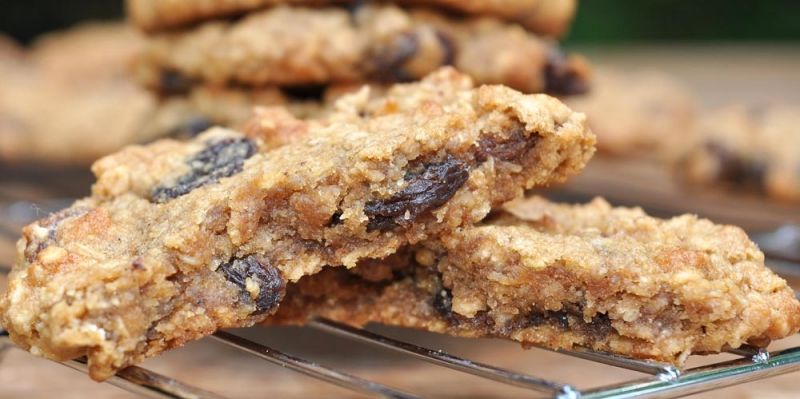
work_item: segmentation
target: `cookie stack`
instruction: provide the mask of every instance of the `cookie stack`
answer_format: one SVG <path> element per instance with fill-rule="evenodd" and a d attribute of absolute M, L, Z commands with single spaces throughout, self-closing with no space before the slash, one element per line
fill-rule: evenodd
<path fill-rule="evenodd" d="M 195 127 L 216 124 L 237 127 L 246 120 L 253 105 L 285 105 L 297 116 L 311 116 L 325 110 L 319 105 L 370 82 L 378 92 L 382 84 L 417 80 L 445 65 L 451 65 L 470 76 L 479 84 L 503 84 L 526 93 L 577 94 L 587 90 L 588 67 L 581 57 L 563 55 L 555 40 L 565 31 L 572 19 L 576 5 L 574 0 L 520 0 L 508 2 L 439 0 L 428 2 L 405 0 L 389 2 L 286 0 L 240 0 L 219 2 L 128 0 L 127 7 L 131 22 L 149 35 L 147 43 L 134 68 L 136 82 L 168 98 L 189 98 L 195 115 L 184 118 L 195 128 L 182 130 L 192 132 L 200 130 Z"/>
<path fill-rule="evenodd" d="M 234 120 L 241 120 L 249 117 L 253 103 L 268 103 L 280 100 L 271 92 L 254 90 L 246 101 L 234 92 L 218 90 L 212 95 L 208 90 L 196 90 L 193 96 L 160 96 L 134 82 L 130 72 L 132 62 L 142 51 L 145 40 L 137 30 L 120 22 L 91 22 L 43 35 L 27 48 L 0 34 L 0 158 L 0 162 L 10 165 L 75 165 L 85 167 L 101 157 L 130 144 L 148 142 L 164 137 L 187 137 L 210 127 L 208 116 L 222 115 Z"/>
<path fill-rule="evenodd" d="M 416 80 L 443 65 L 454 65 L 480 83 L 502 83 L 526 92 L 545 92 L 561 95 L 581 93 L 587 89 L 588 66 L 580 56 L 565 57 L 554 42 L 569 26 L 576 5 L 574 0 L 537 0 L 460 2 L 444 0 L 425 3 L 403 0 L 397 4 L 338 1 L 240 0 L 218 2 L 129 0 L 127 4 L 131 23 L 91 23 L 46 35 L 26 50 L 9 39 L 0 38 L 0 148 L 0 162 L 85 165 L 128 144 L 149 142 L 161 137 L 189 138 L 214 125 L 240 127 L 252 114 L 253 106 L 285 105 L 295 116 L 306 117 L 326 112 L 326 103 L 369 82 L 377 93 L 388 83 Z"/>
<path fill-rule="evenodd" d="M 223 329 L 266 324 L 301 324 L 316 315 L 355 325 L 375 322 L 467 337 L 497 337 L 555 349 L 580 347 L 682 366 L 688 354 L 717 352 L 749 343 L 760 346 L 800 330 L 800 304 L 786 283 L 764 266 L 764 257 L 742 230 L 686 215 L 667 220 L 650 217 L 638 209 L 614 208 L 600 198 L 585 206 L 561 205 L 539 198 L 520 198 L 527 191 L 561 182 L 580 173 L 594 153 L 595 138 L 585 117 L 551 96 L 528 93 L 575 94 L 586 90 L 586 67 L 579 59 L 563 56 L 553 39 L 568 23 L 573 3 L 530 0 L 506 3 L 433 1 L 431 9 L 409 4 L 365 3 L 307 6 L 255 0 L 212 2 L 129 0 L 131 19 L 150 34 L 135 64 L 136 81 L 161 97 L 162 104 L 190 104 L 184 109 L 201 114 L 198 137 L 131 146 L 93 163 L 96 180 L 91 195 L 24 228 L 7 293 L 0 297 L 0 321 L 16 343 L 46 357 L 62 360 L 86 355 L 91 377 L 106 380 L 120 369 Z M 254 104 L 284 104 L 288 107 L 259 108 L 243 129 L 203 126 L 213 124 L 241 125 Z"/>
<path fill-rule="evenodd" d="M 127 76 L 126 68 L 131 57 L 141 51 L 139 36 L 131 29 L 116 23 L 112 24 L 89 23 L 66 31 L 50 33 L 39 38 L 27 48 L 0 36 L 0 147 L 0 162 L 8 164 L 26 163 L 49 164 L 89 164 L 99 157 L 134 142 L 144 142 L 160 136 L 159 118 L 154 117 L 160 107 L 157 99 L 133 83 Z"/>
<path fill-rule="evenodd" d="M 685 215 L 666 220 L 649 217 L 639 209 L 613 208 L 601 199 L 584 206 L 554 204 L 540 198 L 520 199 L 522 192 L 560 182 L 579 173 L 593 154 L 595 141 L 584 116 L 548 95 L 524 94 L 500 85 L 475 86 L 468 76 L 445 67 L 414 83 L 397 84 L 371 96 L 365 89 L 342 97 L 328 115 L 317 119 L 297 119 L 282 107 L 264 108 L 243 133 L 216 126 L 187 141 L 161 140 L 145 146 L 130 146 L 93 164 L 93 194 L 24 228 L 7 293 L 0 297 L 0 321 L 16 344 L 58 361 L 86 355 L 92 378 L 107 379 L 120 369 L 225 328 L 247 327 L 257 323 L 303 323 L 316 314 L 354 325 L 376 322 L 468 337 L 500 337 L 555 349 L 579 346 L 630 357 L 668 362 L 680 366 L 691 353 L 713 353 L 747 344 L 762 346 L 800 330 L 800 303 L 787 283 L 764 266 L 764 256 L 741 229 Z"/>

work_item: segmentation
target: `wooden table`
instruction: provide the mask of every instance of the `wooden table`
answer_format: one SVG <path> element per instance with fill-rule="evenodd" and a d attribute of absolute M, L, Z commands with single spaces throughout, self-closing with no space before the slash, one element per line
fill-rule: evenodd
<path fill-rule="evenodd" d="M 598 64 L 626 69 L 654 68 L 673 74 L 697 89 L 705 103 L 715 105 L 734 98 L 743 102 L 786 101 L 800 102 L 800 51 L 797 46 L 774 47 L 738 46 L 656 47 L 583 49 Z M 694 212 L 715 220 L 740 224 L 754 230 L 772 228 L 781 222 L 800 222 L 800 209 L 749 196 L 742 197 L 718 192 L 688 193 L 670 181 L 669 175 L 656 165 L 642 164 L 634 168 L 606 159 L 598 158 L 591 163 L 586 173 L 552 195 L 580 198 L 601 194 L 620 204 L 641 204 L 657 213 Z M 440 398 L 537 397 L 527 392 L 492 383 L 307 329 L 283 328 L 259 328 L 240 332 L 247 336 L 293 354 L 302 355 L 371 379 L 427 396 Z M 319 397 L 348 398 L 360 396 L 236 352 L 210 340 L 203 340 L 147 361 L 144 366 L 232 398 L 266 397 L 297 398 Z M 603 366 L 537 349 L 521 350 L 517 344 L 490 340 L 466 340 L 418 332 L 383 328 L 381 332 L 480 361 L 576 385 L 581 388 L 600 386 L 644 376 L 634 372 Z M 0 398 L 74 398 L 96 397 L 111 398 L 128 398 L 132 396 L 112 386 L 94 383 L 84 376 L 55 363 L 34 357 L 20 350 L 11 349 L 0 364 Z M 91 180 L 84 170 L 55 175 L 43 175 L 48 184 L 36 184 L 43 178 L 40 171 L 25 175 L 1 168 L 0 206 L 20 201 L 60 198 L 85 194 Z M 696 396 L 706 398 L 795 398 L 800 385 L 797 373 Z M 0 266 L 12 264 L 19 221 L 0 218 Z M 690 366 L 730 357 L 731 355 L 690 358 Z M 775 343 L 774 348 L 800 345 L 800 336 Z"/>
<path fill-rule="evenodd" d="M 386 384 L 431 398 L 542 397 L 534 393 L 465 375 L 368 346 L 359 345 L 307 329 L 289 328 L 271 328 L 240 332 L 248 337 L 282 350 Z M 357 398 L 361 396 L 234 351 L 212 340 L 203 340 L 145 362 L 145 367 L 232 398 L 272 397 L 277 398 Z M 433 334 L 382 328 L 379 332 L 479 361 L 559 381 L 572 383 L 580 388 L 589 388 L 641 378 L 643 374 L 596 364 L 539 349 L 522 350 L 517 344 L 492 340 L 470 340 L 437 336 Z M 77 372 L 55 363 L 34 357 L 20 350 L 14 349 L 9 351 L 0 368 L 0 398 L 39 397 L 83 398 L 88 397 L 129 398 L 134 396 L 106 384 L 97 384 Z M 798 374 L 790 374 L 695 396 L 699 398 L 795 398 L 798 387 Z M 690 366 L 733 358 L 732 354 L 690 358 Z M 775 344 L 776 348 L 800 345 L 800 337 L 794 337 Z"/>

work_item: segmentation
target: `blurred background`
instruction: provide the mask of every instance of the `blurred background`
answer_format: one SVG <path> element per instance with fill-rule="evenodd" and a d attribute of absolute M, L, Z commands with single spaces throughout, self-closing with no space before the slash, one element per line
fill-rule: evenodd
<path fill-rule="evenodd" d="M 774 41 L 791 43 L 800 39 L 800 7 L 793 0 L 708 0 L 704 1 L 678 0 L 653 0 L 649 1 L 623 0 L 590 1 L 581 2 L 572 29 L 566 40 L 567 45 L 577 44 L 688 41 L 692 42 L 713 41 Z M 36 0 L 35 7 L 25 2 L 3 1 L 4 12 L 0 14 L 0 30 L 25 43 L 43 32 L 65 28 L 75 23 L 89 19 L 110 19 L 119 18 L 124 14 L 123 5 L 118 1 L 89 2 L 77 0 Z"/>

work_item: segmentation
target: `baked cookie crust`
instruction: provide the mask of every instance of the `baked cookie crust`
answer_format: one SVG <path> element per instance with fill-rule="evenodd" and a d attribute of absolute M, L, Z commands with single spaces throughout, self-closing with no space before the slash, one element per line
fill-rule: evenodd
<path fill-rule="evenodd" d="M 183 31 L 152 36 L 136 67 L 137 80 L 151 88 L 160 89 L 176 80 L 198 84 L 259 86 L 264 85 L 293 86 L 300 85 L 361 83 L 367 81 L 391 82 L 417 80 L 442 66 L 451 65 L 471 76 L 480 84 L 502 84 L 526 93 L 577 94 L 587 91 L 590 71 L 584 58 L 564 55 L 552 41 L 540 38 L 516 25 L 489 18 L 452 18 L 423 9 L 406 9 L 384 4 L 367 4 L 350 11 L 338 7 L 310 8 L 280 6 L 250 14 L 237 21 L 214 21 Z"/>
<path fill-rule="evenodd" d="M 301 118 L 321 113 L 327 101 L 324 89 L 315 97 L 271 87 L 248 88 L 230 87 L 186 86 L 173 81 L 169 92 L 159 96 L 137 85 L 130 75 L 131 60 L 142 50 L 143 40 L 137 32 L 119 23 L 91 23 L 46 35 L 35 42 L 30 49 L 24 49 L 11 40 L 0 37 L 0 161 L 16 164 L 36 163 L 51 165 L 86 165 L 129 144 L 145 143 L 163 137 L 190 138 L 214 125 L 241 128 L 252 116 L 253 107 L 282 105 Z M 345 88 L 330 87 L 331 92 L 346 92 Z"/>
<path fill-rule="evenodd" d="M 366 261 L 353 270 L 327 269 L 290 287 L 283 305 L 267 323 L 302 323 L 312 314 L 360 326 L 372 322 L 468 337 L 498 337 L 551 348 L 586 347 L 630 357 L 656 360 L 681 366 L 689 354 L 714 353 L 748 343 L 759 347 L 797 332 L 800 327 L 800 305 L 786 282 L 765 267 L 763 255 L 739 227 L 723 226 L 689 215 L 663 220 L 647 216 L 638 208 L 614 208 L 600 198 L 584 205 L 562 205 L 536 197 L 513 202 L 481 226 L 460 228 L 440 239 L 427 242 L 380 261 Z"/>
<path fill-rule="evenodd" d="M 556 99 L 542 95 L 524 95 L 503 86 L 473 87 L 470 78 L 446 68 L 415 84 L 397 85 L 381 97 L 371 99 L 363 92 L 341 98 L 329 118 L 315 121 L 292 120 L 286 112 L 276 129 L 309 130 L 301 139 L 273 150 L 263 140 L 216 127 L 187 142 L 164 140 L 145 146 L 134 146 L 97 161 L 92 168 L 97 178 L 90 197 L 24 228 L 7 293 L 0 300 L 1 321 L 16 343 L 38 355 L 61 360 L 86 355 L 92 378 L 105 379 L 116 370 L 222 328 L 248 326 L 262 320 L 279 306 L 286 285 L 327 265 L 355 266 L 360 259 L 386 257 L 402 247 L 482 220 L 491 209 L 522 194 L 524 189 L 560 181 L 580 171 L 593 152 L 594 137 L 587 129 L 584 116 L 570 110 Z"/>
<path fill-rule="evenodd" d="M 211 19 L 230 17 L 277 5 L 316 5 L 337 4 L 351 7 L 359 3 L 353 0 L 203 0 L 128 0 L 126 4 L 127 12 L 132 22 L 145 31 L 151 32 L 176 28 Z M 401 0 L 396 3 L 407 5 L 442 7 L 450 11 L 455 11 L 475 15 L 489 15 L 503 18 L 510 21 L 519 23 L 533 32 L 548 36 L 558 37 L 564 33 L 569 26 L 576 9 L 576 0 L 492 0 L 470 1 L 446 0 L 425 1 L 413 0 Z"/>

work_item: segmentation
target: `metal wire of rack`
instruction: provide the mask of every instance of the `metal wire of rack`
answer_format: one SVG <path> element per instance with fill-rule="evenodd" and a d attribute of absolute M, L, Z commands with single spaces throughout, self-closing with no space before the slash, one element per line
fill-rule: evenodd
<path fill-rule="evenodd" d="M 800 346 L 774 352 L 747 346 L 727 351 L 740 358 L 682 371 L 669 364 L 627 358 L 583 348 L 554 351 L 561 354 L 646 374 L 641 378 L 612 385 L 580 390 L 571 384 L 520 373 L 458 357 L 440 350 L 434 350 L 322 318 L 309 320 L 308 326 L 326 333 L 385 348 L 434 364 L 483 378 L 529 390 L 559 399 L 588 398 L 675 398 L 766 378 L 800 370 Z M 231 333 L 221 331 L 214 334 L 212 338 L 232 347 L 278 365 L 351 390 L 387 398 L 417 398 L 418 396 L 303 359 L 246 339 Z M 121 371 L 105 382 L 141 396 L 153 398 L 199 398 L 220 399 L 224 397 L 140 367 L 132 366 Z M 5 351 L 13 346 L 6 332 L 0 328 L 0 363 Z M 73 369 L 86 373 L 87 367 L 85 358 L 60 362 Z M 776 240 L 773 234 L 768 236 L 757 236 L 760 245 L 769 247 Z M 793 245 L 776 246 L 777 250 L 784 251 Z M 789 259 L 796 266 L 796 254 L 791 253 Z M 0 266 L 0 274 L 9 273 L 8 268 Z"/>
<path fill-rule="evenodd" d="M 800 370 L 800 346 L 773 352 L 751 347 L 744 347 L 728 351 L 739 358 L 685 370 L 679 370 L 672 365 L 627 358 L 582 348 L 555 351 L 561 354 L 585 359 L 599 364 L 618 367 L 642 373 L 642 377 L 620 383 L 581 390 L 569 382 L 555 381 L 461 358 L 439 350 L 435 350 L 324 319 L 314 319 L 309 322 L 309 327 L 366 344 L 387 348 L 418 359 L 479 377 L 522 388 L 558 399 L 585 398 L 674 398 L 759 380 Z M 387 398 L 415 398 L 419 396 L 297 357 L 221 330 L 210 338 L 275 364 L 351 390 Z M 105 382 L 143 397 L 156 398 L 197 398 L 220 399 L 224 397 L 144 368 L 132 366 L 120 371 Z M 778 230 L 752 236 L 770 259 L 788 261 L 797 264 L 800 239 L 800 226 L 786 226 Z M 19 226 L 35 217 L 63 208 L 72 199 L 56 199 L 31 203 L 27 201 L 13 202 L 8 206 L 0 209 L 1 220 L 13 220 L 13 227 L 0 226 L 0 232 L 16 240 Z M 3 367 L 3 354 L 14 347 L 6 332 L 0 327 L 0 367 Z M 87 374 L 86 359 L 75 359 L 60 364 Z M 0 275 L 10 271 L 0 264 Z"/>
<path fill-rule="evenodd" d="M 318 330 L 394 350 L 431 363 L 499 382 L 535 391 L 557 399 L 598 398 L 674 398 L 758 380 L 800 370 L 800 347 L 771 352 L 753 347 L 743 347 L 729 352 L 742 357 L 736 359 L 681 371 L 670 365 L 621 357 L 610 354 L 583 349 L 556 351 L 563 354 L 644 373 L 645 377 L 627 382 L 584 390 L 580 390 L 569 384 L 527 375 L 461 358 L 439 350 L 433 350 L 325 319 L 310 320 L 309 326 Z M 213 335 L 214 339 L 278 365 L 345 388 L 379 397 L 404 399 L 417 398 L 414 394 L 405 392 L 296 357 L 221 330 Z M 108 383 L 143 397 L 156 398 L 198 398 L 219 399 L 223 397 L 143 368 L 132 366 L 117 373 Z M 86 359 L 77 359 L 61 363 L 71 368 L 86 373 Z M 4 351 L 13 346 L 5 331 L 0 330 L 0 363 Z"/>

